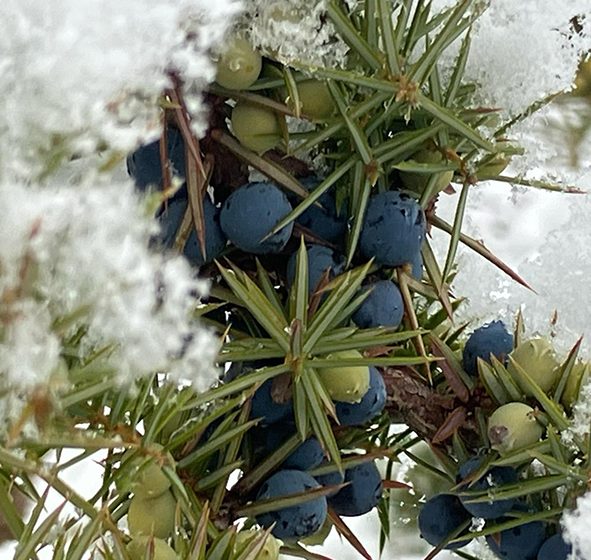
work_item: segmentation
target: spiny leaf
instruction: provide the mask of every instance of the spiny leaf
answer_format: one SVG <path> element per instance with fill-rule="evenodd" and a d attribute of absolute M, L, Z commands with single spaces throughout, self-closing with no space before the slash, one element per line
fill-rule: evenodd
<path fill-rule="evenodd" d="M 363 58 L 370 68 L 377 70 L 382 66 L 379 57 L 361 35 L 357 31 L 347 16 L 342 11 L 337 1 L 331 0 L 327 5 L 327 14 L 333 22 L 338 32 L 349 45 Z"/>
<path fill-rule="evenodd" d="M 95 519 L 90 522 L 77 536 L 76 539 L 73 539 L 66 555 L 67 560 L 81 560 L 88 551 L 92 544 L 103 531 L 102 522 L 103 522 L 102 515 L 97 515 Z"/>
<path fill-rule="evenodd" d="M 450 129 L 454 130 L 477 146 L 489 152 L 494 152 L 495 148 L 493 144 L 481 136 L 478 132 L 468 125 L 455 115 L 449 109 L 439 105 L 420 92 L 417 92 L 417 101 L 421 108 L 428 112 L 434 117 L 447 125 Z"/>
<path fill-rule="evenodd" d="M 436 37 L 416 63 L 411 68 L 409 74 L 409 78 L 414 80 L 421 84 L 425 81 L 430 67 L 439 59 L 446 48 L 470 26 L 472 22 L 471 18 L 462 19 L 473 2 L 473 0 L 462 0 L 457 6 L 444 24 Z"/>
<path fill-rule="evenodd" d="M 367 206 L 371 193 L 372 187 L 370 182 L 364 171 L 363 165 L 360 162 L 356 164 L 351 185 L 352 198 L 351 203 L 351 208 L 354 209 L 352 227 L 347 238 L 347 266 L 350 266 L 356 251 L 363 226 Z"/>
<path fill-rule="evenodd" d="M 317 355 L 327 354 L 344 350 L 350 350 L 367 348 L 390 345 L 406 341 L 427 332 L 422 330 L 414 331 L 398 331 L 392 328 L 380 327 L 371 329 L 359 329 L 343 340 L 327 340 L 329 337 L 321 337 L 310 354 Z"/>
<path fill-rule="evenodd" d="M 483 360 L 477 357 L 477 364 L 479 377 L 486 390 L 487 394 L 492 397 L 496 404 L 503 405 L 513 400 L 511 396 L 504 386 L 499 380 L 493 367 Z"/>
<path fill-rule="evenodd" d="M 582 335 L 576 342 L 569 352 L 568 356 L 561 366 L 560 371 L 559 380 L 553 395 L 554 402 L 561 402 L 561 399 L 569 378 L 572 374 L 574 366 L 576 362 L 579 350 L 583 340 Z"/>
<path fill-rule="evenodd" d="M 482 256 L 501 270 L 517 282 L 528 289 L 536 293 L 525 280 L 524 280 L 507 265 L 491 252 L 480 242 L 460 232 L 459 240 L 467 246 Z M 437 216 L 431 215 L 428 219 L 431 224 L 437 228 L 447 233 L 451 234 L 453 230 L 452 226 Z"/>
<path fill-rule="evenodd" d="M 308 194 L 307 190 L 290 174 L 269 159 L 243 147 L 239 142 L 229 135 L 217 129 L 211 133 L 212 138 L 227 148 L 238 157 L 264 174 L 275 182 L 293 192 L 302 198 L 306 198 Z"/>
<path fill-rule="evenodd" d="M 361 127 L 350 117 L 348 113 L 347 102 L 336 84 L 332 82 L 328 82 L 329 89 L 337 107 L 348 128 L 352 141 L 361 159 L 366 166 L 373 160 L 373 156 L 365 134 Z"/>
<path fill-rule="evenodd" d="M 525 480 L 521 480 L 517 483 L 504 485 L 488 489 L 484 491 L 476 490 L 463 490 L 457 494 L 464 498 L 467 503 L 483 503 L 500 500 L 519 498 L 528 495 L 537 493 L 567 485 L 571 480 L 570 476 L 558 475 L 549 475 L 536 477 Z"/>
<path fill-rule="evenodd" d="M 361 556 L 367 560 L 372 560 L 372 558 L 357 537 L 354 532 L 350 530 L 348 526 L 344 522 L 341 517 L 337 514 L 329 506 L 329 517 L 340 535 L 346 539 Z"/>
<path fill-rule="evenodd" d="M 328 411 L 336 417 L 334 406 L 330 400 L 324 386 L 320 383 L 316 374 L 313 370 L 307 369 L 301 380 L 307 399 L 308 407 L 308 412 L 314 432 L 322 446 L 328 453 L 330 458 L 337 466 L 341 465 L 340 451 L 326 413 Z"/>
<path fill-rule="evenodd" d="M 445 106 L 450 107 L 454 101 L 459 87 L 464 74 L 470 48 L 471 40 L 471 30 L 469 30 L 462 42 L 455 66 L 451 77 L 448 86 L 445 96 Z"/>
<path fill-rule="evenodd" d="M 306 192 L 307 198 L 275 225 L 273 229 L 265 236 L 265 239 L 284 228 L 288 224 L 292 222 L 310 207 L 318 201 L 322 195 L 326 192 L 343 176 L 355 165 L 356 160 L 353 156 L 351 159 L 341 165 L 326 178 L 310 193 Z"/>
<path fill-rule="evenodd" d="M 268 300 L 275 308 L 278 314 L 284 317 L 286 321 L 288 321 L 277 293 L 272 284 L 268 273 L 257 258 L 256 260 L 257 272 L 257 276 L 263 292 Z"/>
<path fill-rule="evenodd" d="M 369 268 L 371 265 L 371 261 L 365 265 L 341 275 L 335 279 L 332 283 L 335 287 L 312 319 L 305 337 L 304 352 L 310 352 L 323 334 L 331 327 L 335 326 L 335 319 L 357 291 L 365 277 Z"/>
<path fill-rule="evenodd" d="M 208 441 L 202 445 L 196 450 L 182 458 L 178 463 L 178 468 L 184 468 L 205 458 L 211 455 L 216 451 L 234 439 L 242 435 L 252 427 L 258 423 L 258 418 L 229 429 L 217 437 L 213 437 Z"/>
<path fill-rule="evenodd" d="M 241 274 L 235 267 L 233 270 L 225 269 L 218 263 L 218 267 L 224 279 L 237 296 L 241 298 L 249 310 L 257 320 L 273 338 L 281 348 L 287 351 L 289 348 L 289 342 L 286 332 L 287 324 L 284 316 L 278 313 L 274 305 L 268 300 L 260 289 L 246 274 Z"/>
<path fill-rule="evenodd" d="M 442 339 L 432 334 L 428 334 L 428 340 L 432 347 L 434 356 L 439 356 L 445 359 L 439 361 L 438 365 L 442 370 L 445 377 L 450 387 L 462 402 L 467 402 L 470 395 L 470 391 L 474 389 L 475 383 L 463 369 L 460 363 L 453 352 Z"/>
<path fill-rule="evenodd" d="M 293 319 L 297 319 L 301 327 L 305 329 L 307 321 L 309 282 L 308 256 L 303 236 L 300 240 L 300 246 L 297 253 L 295 277 L 290 292 L 290 315 Z"/>
<path fill-rule="evenodd" d="M 423 244 L 421 251 L 423 263 L 433 287 L 437 293 L 443 308 L 451 320 L 453 316 L 453 306 L 450 300 L 449 293 L 449 288 L 445 282 L 444 277 L 441 272 L 430 243 L 427 239 Z"/>
<path fill-rule="evenodd" d="M 493 460 L 491 464 L 495 466 L 519 466 L 531 462 L 532 452 L 539 453 L 547 453 L 551 452 L 551 446 L 550 442 L 546 440 L 542 440 L 529 446 L 518 449 Z"/>
<path fill-rule="evenodd" d="M 445 128 L 445 124 L 434 124 L 434 125 L 414 131 L 406 131 L 395 134 L 392 138 L 381 143 L 380 146 L 375 148 L 374 153 L 376 157 L 376 161 L 380 164 L 395 160 L 397 162 L 401 161 L 404 157 L 408 157 L 422 147 L 426 141 L 433 137 L 439 132 Z"/>
<path fill-rule="evenodd" d="M 568 429 L 569 424 L 560 406 L 550 399 L 523 367 L 509 355 L 509 359 L 519 383 L 522 386 L 537 399 L 555 427 L 560 431 Z"/>
<path fill-rule="evenodd" d="M 392 12 L 393 6 L 391 1 L 387 0 L 376 0 L 376 4 L 378 16 L 377 20 L 379 24 L 381 32 L 381 37 L 386 56 L 389 71 L 392 77 L 401 73 L 398 55 L 398 48 L 396 42 L 396 38 L 392 21 Z"/>
<path fill-rule="evenodd" d="M 33 532 L 33 526 L 29 520 L 30 530 L 27 526 L 22 535 L 26 540 L 20 540 L 13 560 L 28 560 L 32 557 L 35 557 L 35 549 L 49 538 L 48 536 L 54 529 L 57 523 L 62 510 L 67 502 L 65 502 L 47 516 L 37 529 Z"/>
<path fill-rule="evenodd" d="M 282 364 L 277 366 L 260 368 L 251 373 L 242 376 L 228 383 L 221 385 L 202 394 L 196 397 L 194 403 L 197 406 L 216 400 L 252 387 L 257 383 L 262 383 L 272 378 L 289 371 L 289 366 Z"/>
<path fill-rule="evenodd" d="M 276 511 L 305 503 L 331 493 L 330 489 L 323 487 L 316 487 L 318 488 L 308 489 L 303 492 L 289 494 L 279 497 L 258 500 L 250 505 L 245 506 L 239 509 L 236 513 L 241 517 L 255 517 L 268 512 Z"/>
<path fill-rule="evenodd" d="M 335 122 L 328 125 L 311 134 L 303 144 L 299 145 L 293 150 L 293 154 L 307 153 L 325 140 L 337 136 L 346 126 L 344 119 L 338 118 Z M 376 93 L 357 105 L 351 105 L 349 109 L 349 114 L 352 119 L 359 119 L 367 115 L 389 99 L 392 95 L 383 93 Z"/>
<path fill-rule="evenodd" d="M 555 508 L 550 510 L 546 510 L 541 512 L 530 512 L 518 515 L 517 512 L 515 518 L 501 523 L 489 524 L 487 523 L 484 529 L 479 531 L 471 532 L 470 535 L 473 538 L 478 538 L 494 534 L 503 531 L 515 528 L 527 523 L 535 521 L 542 521 L 547 519 L 558 518 L 563 514 L 563 508 Z M 462 540 L 462 538 L 457 538 L 450 542 L 457 542 Z"/>
<path fill-rule="evenodd" d="M 455 262 L 457 252 L 457 248 L 460 240 L 460 235 L 464 217 L 470 185 L 466 182 L 462 187 L 459 199 L 456 208 L 453 227 L 447 252 L 446 260 L 442 275 L 444 280 L 447 278 Z"/>
<path fill-rule="evenodd" d="M 576 186 L 570 185 L 564 185 L 547 181 L 530 179 L 526 179 L 522 177 L 511 177 L 503 175 L 494 176 L 496 181 L 508 183 L 512 185 L 516 184 L 554 192 L 559 192 L 569 194 L 586 194 L 586 191 Z"/>

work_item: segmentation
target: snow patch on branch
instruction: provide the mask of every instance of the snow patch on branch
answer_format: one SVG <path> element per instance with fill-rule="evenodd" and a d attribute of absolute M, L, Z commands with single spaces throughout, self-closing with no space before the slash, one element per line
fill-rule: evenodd
<path fill-rule="evenodd" d="M 589 0 L 574 0 L 567 2 L 556 2 L 552 0 L 526 0 L 517 3 L 512 0 L 494 0 L 474 25 L 470 53 L 466 65 L 465 80 L 478 83 L 477 100 L 483 105 L 500 108 L 504 113 L 513 116 L 518 114 L 535 102 L 555 93 L 572 89 L 575 74 L 581 57 L 591 49 L 591 22 L 587 15 L 591 7 Z M 454 62 L 455 53 L 450 48 L 448 64 Z M 436 3 L 436 10 L 449 5 L 448 1 Z M 572 19 L 578 16 L 576 24 Z"/>
<path fill-rule="evenodd" d="M 294 62 L 329 67 L 337 67 L 342 66 L 349 48 L 340 37 L 331 21 L 326 16 L 326 2 L 322 0 L 245 0 L 245 11 L 239 22 L 238 30 L 249 36 L 254 46 L 260 49 L 263 54 L 270 54 L 278 60 L 287 64 Z"/>
<path fill-rule="evenodd" d="M 0 9 L 0 148 L 0 173 L 10 169 L 12 175 L 29 177 L 45 169 L 48 160 L 63 152 L 90 152 L 103 142 L 114 149 L 128 151 L 140 141 L 155 136 L 159 123 L 158 96 L 170 83 L 167 72 L 174 71 L 188 84 L 196 85 L 199 90 L 214 79 L 215 72 L 209 51 L 221 42 L 240 6 L 238 0 L 127 0 L 123 2 L 116 0 L 53 0 L 49 2 L 34 0 L 6 0 Z M 195 117 L 202 117 L 203 106 L 194 99 Z"/>
<path fill-rule="evenodd" d="M 37 188 L 20 184 L 0 184 L 0 205 L 3 209 L 3 219 L 0 223 L 0 238 L 11 242 L 0 244 L 0 361 L 4 382 L 7 386 L 21 388 L 46 382 L 58 364 L 63 334 L 55 328 L 59 321 L 73 317 L 72 328 L 83 326 L 87 329 L 83 346 L 90 349 L 113 345 L 109 361 L 121 382 L 130 382 L 134 376 L 165 370 L 178 380 L 189 380 L 198 391 L 208 388 L 218 377 L 212 364 L 218 348 L 213 336 L 190 317 L 208 285 L 195 279 L 191 268 L 183 258 L 166 255 L 148 249 L 148 241 L 157 230 L 155 223 L 142 212 L 137 196 L 128 182 L 71 187 L 55 186 Z"/>
<path fill-rule="evenodd" d="M 577 508 L 571 512 L 565 512 L 562 518 L 565 540 L 572 543 L 573 547 L 573 557 L 583 560 L 591 560 L 591 534 L 589 530 L 589 521 L 591 518 L 591 492 L 588 492 L 577 500 Z"/>

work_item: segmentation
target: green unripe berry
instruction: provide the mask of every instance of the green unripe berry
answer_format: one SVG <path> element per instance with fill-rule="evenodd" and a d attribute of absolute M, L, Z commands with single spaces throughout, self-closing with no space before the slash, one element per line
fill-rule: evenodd
<path fill-rule="evenodd" d="M 278 560 L 281 544 L 282 546 L 282 541 L 269 534 L 266 539 L 263 547 L 253 560 Z M 237 550 L 251 541 L 257 535 L 257 531 L 242 531 L 236 534 L 235 549 Z"/>
<path fill-rule="evenodd" d="M 369 366 L 362 366 L 356 366 L 319 368 L 318 373 L 332 399 L 338 401 L 353 403 L 359 403 L 369 388 L 370 376 Z M 362 354 L 355 350 L 344 350 L 328 355 L 327 359 L 341 360 L 363 358 Z"/>
<path fill-rule="evenodd" d="M 153 460 L 146 464 L 140 467 L 136 481 L 132 484 L 132 489 L 135 495 L 144 498 L 154 498 L 162 494 L 168 490 L 171 485 L 170 481 L 156 461 Z"/>
<path fill-rule="evenodd" d="M 488 434 L 491 446 L 502 454 L 506 454 L 516 449 L 531 445 L 539 440 L 543 433 L 543 427 L 536 421 L 533 408 L 521 402 L 513 402 L 504 405 L 495 410 L 488 420 Z"/>
<path fill-rule="evenodd" d="M 134 538 L 127 544 L 126 549 L 131 559 L 132 560 L 144 560 L 147 556 L 148 547 L 150 546 L 150 539 L 153 541 L 153 560 L 178 560 L 178 555 L 164 540 L 157 538 L 152 539 L 148 536 L 139 536 Z"/>
<path fill-rule="evenodd" d="M 432 174 L 427 173 L 421 173 L 409 171 L 400 171 L 400 177 L 405 188 L 418 193 L 423 193 Z M 417 163 L 432 164 L 436 164 L 443 163 L 444 158 L 439 151 L 425 148 L 413 154 L 411 160 Z M 437 173 L 436 187 L 436 193 L 446 188 L 453 178 L 454 173 L 450 170 Z"/>
<path fill-rule="evenodd" d="M 566 383 L 561 399 L 565 407 L 570 410 L 578 400 L 580 389 L 583 384 L 585 384 L 589 377 L 591 370 L 591 365 L 587 362 L 578 361 L 574 364 Z"/>
<path fill-rule="evenodd" d="M 557 380 L 559 373 L 559 363 L 556 357 L 553 349 L 549 341 L 543 338 L 534 338 L 523 342 L 512 351 L 509 355 L 508 370 L 519 384 L 525 395 L 529 396 L 533 396 L 522 383 L 519 383 L 519 376 L 512 361 L 513 360 L 526 371 L 531 378 L 535 381 L 544 392 L 549 391 Z"/>
<path fill-rule="evenodd" d="M 135 495 L 131 500 L 128 512 L 128 524 L 130 533 L 135 537 L 137 535 L 152 535 L 159 538 L 166 538 L 174 531 L 176 504 L 176 500 L 169 490 L 157 497 L 146 499 Z"/>
<path fill-rule="evenodd" d="M 326 83 L 313 79 L 298 82 L 297 87 L 301 111 L 307 116 L 313 119 L 325 119 L 331 116 L 335 110 L 335 105 L 329 89 Z M 282 96 L 287 97 L 287 90 L 282 89 Z"/>
<path fill-rule="evenodd" d="M 116 479 L 116 486 L 120 493 L 131 491 L 136 495 L 142 498 L 153 498 L 162 494 L 170 488 L 171 484 L 169 479 L 162 470 L 161 463 L 164 458 L 167 464 L 174 465 L 174 460 L 169 452 L 163 452 L 163 446 L 156 443 L 150 445 L 150 455 L 145 449 L 142 454 L 128 449 L 121 458 L 121 467 L 125 476 Z M 157 457 L 161 452 L 163 456 L 161 460 Z"/>
<path fill-rule="evenodd" d="M 217 64 L 216 82 L 227 89 L 240 90 L 250 87 L 257 79 L 260 73 L 262 65 L 262 58 L 260 54 L 254 50 L 248 41 L 242 38 L 235 38 L 221 56 Z"/>
<path fill-rule="evenodd" d="M 243 146 L 258 153 L 263 153 L 277 146 L 281 140 L 281 129 L 278 115 L 273 111 L 267 108 L 244 102 L 239 101 L 233 109 L 231 118 L 232 130 L 234 134 Z"/>

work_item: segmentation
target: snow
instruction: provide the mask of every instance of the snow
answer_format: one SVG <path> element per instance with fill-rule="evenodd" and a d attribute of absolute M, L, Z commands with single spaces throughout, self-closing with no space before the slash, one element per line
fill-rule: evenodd
<path fill-rule="evenodd" d="M 577 499 L 577 507 L 575 511 L 565 513 L 562 518 L 562 525 L 564 530 L 565 540 L 572 543 L 573 547 L 573 554 L 582 560 L 588 560 L 591 556 L 591 534 L 589 530 L 589 521 L 591 518 L 591 491 Z"/>
<path fill-rule="evenodd" d="M 199 98 L 205 85 L 214 79 L 215 69 L 210 50 L 222 43 L 242 4 L 236 0 L 130 0 L 123 3 L 113 0 L 61 1 L 7 0 L 0 9 L 0 203 L 4 213 L 0 225 L 0 361 L 3 375 L 2 389 L 11 389 L 0 404 L 0 422 L 16 416 L 24 391 L 55 378 L 65 338 L 77 327 L 86 327 L 80 358 L 97 348 L 112 346 L 108 361 L 120 383 L 156 371 L 166 371 L 175 379 L 191 382 L 197 390 L 205 390 L 218 378 L 213 364 L 218 342 L 190 316 L 206 288 L 182 258 L 163 255 L 147 247 L 157 227 L 127 178 L 121 179 L 112 171 L 100 171 L 108 157 L 93 156 L 99 148 L 124 153 L 159 134 L 162 120 L 158 101 L 164 89 L 171 86 L 170 73 L 174 72 L 187 87 L 186 95 L 196 133 L 202 132 L 206 114 Z M 61 332 L 55 325 L 75 315 L 69 331 Z"/>
<path fill-rule="evenodd" d="M 573 17 L 588 14 L 591 8 L 591 0 L 570 0 L 566 2 L 558 2 L 551 0 L 527 0 L 517 3 L 512 0 L 494 0 L 474 27 L 474 36 L 466 69 L 466 78 L 479 84 L 479 98 L 486 106 L 499 107 L 510 115 L 518 114 L 534 102 L 554 93 L 570 89 L 582 53 L 591 49 L 591 22 L 581 17 L 582 31 L 574 33 L 571 21 Z"/>
<path fill-rule="evenodd" d="M 249 37 L 253 44 L 260 49 L 263 54 L 268 53 L 274 56 L 277 60 L 287 63 L 296 61 L 304 64 L 334 67 L 342 66 L 349 48 L 337 34 L 332 23 L 324 17 L 326 2 L 322 0 L 245 0 L 245 11 L 238 24 L 238 29 Z"/>
<path fill-rule="evenodd" d="M 170 82 L 166 72 L 174 70 L 188 83 L 201 89 L 214 78 L 214 68 L 208 50 L 221 42 L 240 5 L 236 0 L 220 0 L 212 3 L 204 0 L 129 0 L 122 2 L 115 0 L 54 0 L 47 2 L 32 0 L 6 0 L 0 9 L 0 69 L 3 73 L 0 88 L 0 175 L 8 171 L 28 177 L 40 170 L 40 155 L 61 146 L 69 153 L 75 151 L 90 152 L 104 141 L 113 149 L 127 151 L 141 140 L 153 138 L 159 125 L 158 98 Z M 201 104 L 194 115 L 202 125 Z"/>
<path fill-rule="evenodd" d="M 56 366 L 61 341 L 51 326 L 55 320 L 81 311 L 81 319 L 73 325 L 88 325 L 87 348 L 115 343 L 111 361 L 121 381 L 169 366 L 173 375 L 193 380 L 200 391 L 212 384 L 216 377 L 211 365 L 217 346 L 209 334 L 192 323 L 189 315 L 196 303 L 195 294 L 203 294 L 207 286 L 196 280 L 186 260 L 150 251 L 146 240 L 156 231 L 154 222 L 144 214 L 130 182 L 70 187 L 57 186 L 38 188 L 22 185 L 0 184 L 0 204 L 7 214 L 0 224 L 0 237 L 11 241 L 0 245 L 0 260 L 4 272 L 0 280 L 0 293 L 18 288 L 24 260 L 34 263 L 32 286 L 20 291 L 9 310 L 16 317 L 7 323 L 5 340 L 0 345 L 0 359 L 9 385 L 31 386 L 44 380 Z"/>

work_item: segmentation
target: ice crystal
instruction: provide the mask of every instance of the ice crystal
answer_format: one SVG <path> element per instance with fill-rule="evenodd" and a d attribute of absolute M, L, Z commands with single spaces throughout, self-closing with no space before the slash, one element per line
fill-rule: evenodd
<path fill-rule="evenodd" d="M 90 151 L 103 141 L 115 149 L 127 150 L 140 140 L 154 135 L 159 122 L 157 100 L 163 89 L 170 85 L 168 71 L 175 71 L 187 82 L 202 87 L 215 78 L 209 50 L 220 42 L 239 7 L 237 0 L 220 0 L 212 3 L 205 0 L 130 0 L 123 2 L 112 0 L 53 0 L 49 2 L 34 0 L 6 0 L 0 9 L 0 68 L 2 72 L 0 91 L 0 173 L 10 172 L 26 176 L 39 171 L 39 160 L 47 160 L 64 151 Z M 200 105 L 194 116 L 200 117 Z"/>

